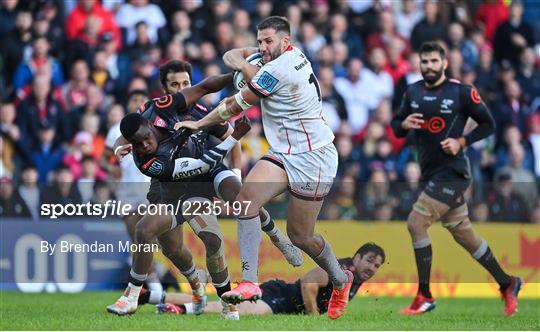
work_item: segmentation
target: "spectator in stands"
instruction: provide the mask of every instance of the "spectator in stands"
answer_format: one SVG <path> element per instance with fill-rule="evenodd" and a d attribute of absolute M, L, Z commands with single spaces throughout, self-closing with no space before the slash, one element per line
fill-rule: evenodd
<path fill-rule="evenodd" d="M 23 61 L 27 61 L 32 53 L 31 47 L 32 37 L 32 26 L 33 20 L 30 11 L 16 11 L 15 29 L 0 35 L 3 39 L 2 46 L 0 49 L 0 53 L 3 63 L 2 69 L 5 70 L 5 74 L 10 86 L 16 70 Z"/>
<path fill-rule="evenodd" d="M 182 10 L 178 10 L 172 14 L 169 24 L 160 29 L 159 30 L 159 34 L 160 44 L 163 46 L 167 45 L 169 42 L 174 41 L 181 44 L 184 44 L 189 51 L 191 46 L 196 46 L 193 44 L 197 44 L 203 39 L 197 30 L 192 28 L 192 20 L 186 11 Z"/>
<path fill-rule="evenodd" d="M 410 212 L 410 208 L 415 202 L 421 191 L 420 182 L 421 172 L 419 164 L 416 162 L 411 161 L 406 164 L 404 174 L 404 178 L 402 181 L 396 182 L 393 186 L 392 192 L 396 202 L 395 212 L 394 217 L 398 220 L 406 221 Z"/>
<path fill-rule="evenodd" d="M 52 83 L 55 87 L 63 84 L 63 74 L 62 69 L 58 61 L 48 55 L 49 49 L 49 41 L 44 37 L 37 37 L 32 40 L 32 56 L 27 60 L 22 62 L 17 68 L 14 80 L 14 89 L 16 91 L 31 83 L 37 70 L 44 66 L 50 66 L 52 77 Z"/>
<path fill-rule="evenodd" d="M 148 27 L 147 23 L 144 21 L 140 21 L 135 24 L 135 37 L 134 42 L 130 44 L 129 48 L 130 58 L 134 59 L 143 54 L 147 54 L 154 45 L 155 43 L 150 38 Z"/>
<path fill-rule="evenodd" d="M 233 28 L 234 32 L 238 39 L 245 39 L 248 46 L 257 45 L 256 37 L 251 28 L 251 20 L 249 14 L 246 10 L 242 9 L 236 9 L 234 12 L 233 24 Z M 293 30 L 294 22 L 289 21 L 291 28 L 291 37 L 294 32 Z M 290 41 L 293 42 L 293 40 Z"/>
<path fill-rule="evenodd" d="M 511 80 L 505 85 L 504 92 L 504 96 L 493 110 L 493 113 L 499 132 L 507 126 L 512 125 L 517 126 L 522 133 L 526 133 L 528 129 L 528 118 L 531 112 L 531 111 L 528 105 L 524 103 L 520 86 L 515 80 Z"/>
<path fill-rule="evenodd" d="M 337 204 L 338 210 L 338 215 L 336 219 L 349 220 L 358 219 L 358 213 L 357 208 L 355 204 L 356 190 L 356 183 L 354 178 L 350 175 L 346 175 L 341 179 L 336 195 L 331 201 Z"/>
<path fill-rule="evenodd" d="M 87 89 L 93 84 L 90 79 L 90 74 L 88 65 L 82 58 L 74 62 L 71 68 L 70 80 L 63 86 L 63 94 L 65 103 L 69 112 L 86 104 L 86 97 Z"/>
<path fill-rule="evenodd" d="M 109 71 L 107 63 L 107 54 L 103 51 L 97 51 L 94 55 L 90 76 L 91 80 L 95 83 L 95 88 L 102 90 L 105 94 L 112 95 L 116 92 L 116 82 Z"/>
<path fill-rule="evenodd" d="M 335 42 L 332 44 L 333 60 L 333 64 L 334 70 L 336 74 L 336 77 L 346 77 L 348 73 L 346 68 L 349 57 L 349 53 L 348 48 L 346 44 L 342 42 Z"/>
<path fill-rule="evenodd" d="M 100 33 L 101 22 L 99 17 L 94 16 L 89 16 L 86 21 L 82 31 L 69 43 L 67 62 L 68 66 L 70 66 L 78 59 L 84 59 L 88 63 L 92 62 L 94 52 L 96 51 L 99 45 L 101 36 Z"/>
<path fill-rule="evenodd" d="M 92 156 L 92 143 L 93 137 L 89 132 L 83 131 L 79 131 L 75 136 L 71 145 L 68 150 L 63 159 L 63 164 L 67 166 L 72 174 L 74 179 L 77 179 L 81 176 L 82 160 L 85 156 Z"/>
<path fill-rule="evenodd" d="M 7 141 L 7 137 L 2 133 L 0 133 L 0 178 L 5 177 L 9 178 L 13 178 L 13 174 L 15 170 L 15 167 L 13 159 L 15 155 L 14 146 L 9 144 L 9 141 Z"/>
<path fill-rule="evenodd" d="M 534 158 L 534 173 L 540 184 L 540 112 L 536 111 L 530 118 L 530 133 L 529 140 L 532 147 L 533 154 Z"/>
<path fill-rule="evenodd" d="M 495 165 L 497 169 L 507 166 L 511 164 L 510 157 L 510 150 L 512 146 L 517 145 L 522 145 L 525 150 L 525 155 L 522 164 L 524 168 L 533 171 L 534 157 L 531 147 L 518 127 L 511 125 L 507 125 L 504 129 L 502 138 L 498 146 L 495 151 L 496 164 Z"/>
<path fill-rule="evenodd" d="M 488 205 L 484 202 L 477 202 L 472 205 L 471 210 L 471 220 L 475 222 L 484 222 L 489 221 L 490 213 Z"/>
<path fill-rule="evenodd" d="M 398 38 L 393 37 L 388 43 L 387 51 L 388 57 L 385 65 L 383 66 L 383 70 L 387 72 L 392 78 L 393 83 L 394 87 L 402 77 L 412 70 L 407 60 L 403 57 L 403 53 L 405 46 L 403 42 Z"/>
<path fill-rule="evenodd" d="M 26 137 L 21 136 L 21 130 L 15 121 L 16 119 L 16 111 L 13 103 L 4 103 L 0 105 L 0 135 L 2 135 L 4 140 L 4 148 L 11 158 L 9 162 L 10 167 L 8 168 L 12 173 L 14 166 L 14 161 L 16 152 L 21 156 L 25 158 L 28 157 L 28 148 Z"/>
<path fill-rule="evenodd" d="M 110 12 L 103 8 L 100 1 L 94 0 L 78 0 L 77 4 L 73 11 L 68 16 L 66 20 L 65 29 L 66 37 L 72 40 L 84 34 L 85 27 L 88 27 L 87 20 L 91 18 L 99 21 L 97 34 L 99 36 L 107 32 L 112 33 L 117 49 L 121 49 L 121 35 L 120 30 L 114 18 Z"/>
<path fill-rule="evenodd" d="M 18 1 L 17 0 L 13 1 L 2 1 L 0 8 L 0 36 L 3 36 L 8 33 L 9 33 L 16 28 L 17 7 Z"/>
<path fill-rule="evenodd" d="M 367 52 L 372 53 L 374 49 L 379 48 L 383 49 L 388 54 L 390 41 L 394 39 L 399 39 L 402 43 L 403 49 L 402 47 L 401 57 L 406 57 L 410 51 L 409 41 L 397 33 L 394 21 L 394 17 L 391 11 L 385 10 L 379 13 L 379 27 L 378 31 L 373 33 L 368 36 L 367 41 Z"/>
<path fill-rule="evenodd" d="M 508 9 L 505 4 L 503 0 L 484 0 L 482 4 L 478 7 L 474 19 L 475 23 L 484 31 L 484 35 L 488 42 L 492 43 L 497 27 L 508 19 L 509 15 Z"/>
<path fill-rule="evenodd" d="M 498 26 L 493 40 L 495 60 L 499 62 L 505 59 L 510 61 L 515 66 L 519 65 L 520 55 L 525 48 L 534 46 L 534 38 L 533 31 L 530 25 L 522 20 L 523 12 L 523 4 L 519 1 L 513 1 L 510 7 L 510 15 L 507 21 Z"/>
<path fill-rule="evenodd" d="M 77 187 L 81 195 L 81 199 L 82 203 L 90 202 L 94 195 L 94 186 L 97 181 L 102 181 L 106 179 L 102 176 L 98 176 L 98 166 L 96 160 L 91 156 L 84 156 L 81 161 L 81 176 L 77 180 Z"/>
<path fill-rule="evenodd" d="M 383 49 L 379 47 L 376 47 L 371 49 L 369 57 L 369 67 L 371 71 L 374 75 L 374 77 L 377 82 L 376 86 L 376 90 L 371 92 L 375 94 L 375 98 L 377 99 L 377 104 L 384 98 L 391 98 L 393 94 L 393 86 L 394 86 L 392 78 L 389 73 L 383 70 L 387 62 L 386 54 Z"/>
<path fill-rule="evenodd" d="M 111 190 L 108 185 L 107 182 L 103 181 L 97 181 L 94 183 L 93 190 L 93 195 L 91 199 L 91 203 L 94 204 L 106 204 L 107 201 L 115 199 L 113 195 Z"/>
<path fill-rule="evenodd" d="M 40 215 L 40 190 L 38 186 L 38 175 L 37 170 L 34 166 L 28 165 L 23 167 L 21 171 L 21 183 L 18 189 L 18 193 L 24 202 L 33 220 L 39 219 Z"/>
<path fill-rule="evenodd" d="M 461 81 L 461 76 L 463 65 L 463 57 L 460 50 L 456 49 L 451 49 L 448 54 L 447 56 L 448 62 L 448 67 L 447 69 L 448 77 L 451 78 Z"/>
<path fill-rule="evenodd" d="M 15 190 L 13 180 L 8 177 L 0 177 L 0 216 L 3 218 L 23 218 L 28 219 L 32 217 L 24 201 L 20 196 L 17 190 Z"/>
<path fill-rule="evenodd" d="M 97 127 L 99 132 L 105 132 L 105 110 L 103 106 L 103 99 L 104 99 L 102 91 L 96 85 L 89 85 L 86 91 L 86 103 L 79 107 L 73 109 L 69 114 L 69 118 L 70 128 L 68 138 L 69 139 L 73 138 L 80 128 L 85 125 L 84 116 L 89 115 L 97 115 L 98 126 Z"/>
<path fill-rule="evenodd" d="M 296 4 L 292 4 L 287 7 L 287 12 L 286 16 L 289 21 L 291 34 L 291 43 L 294 45 L 298 43 L 300 39 L 300 31 L 302 23 L 303 23 L 302 18 L 302 9 Z"/>
<path fill-rule="evenodd" d="M 301 46 L 304 52 L 310 61 L 316 58 L 317 54 L 322 47 L 326 45 L 326 40 L 323 35 L 318 32 L 315 26 L 310 22 L 306 21 L 301 24 L 300 35 Z"/>
<path fill-rule="evenodd" d="M 476 66 L 478 59 L 478 51 L 474 43 L 467 38 L 466 37 L 464 28 L 462 24 L 458 22 L 452 22 L 448 27 L 447 37 L 446 39 L 449 49 L 458 49 L 463 57 L 463 62 L 472 67 Z"/>
<path fill-rule="evenodd" d="M 475 85 L 479 90 L 480 94 L 487 103 L 490 103 L 497 98 L 498 89 L 497 80 L 497 73 L 496 66 L 493 65 L 493 52 L 491 47 L 487 45 L 483 45 L 479 50 L 479 56 L 478 63 L 475 69 L 476 74 L 476 78 Z"/>
<path fill-rule="evenodd" d="M 37 134 L 40 127 L 54 128 L 56 135 L 56 141 L 59 142 L 66 138 L 66 115 L 59 101 L 52 96 L 51 91 L 51 82 L 48 76 L 39 74 L 33 79 L 32 88 L 32 94 L 22 101 L 19 108 L 19 112 L 17 115 L 16 122 L 20 129 L 22 135 L 30 147 L 34 147 L 38 145 L 38 139 Z"/>
<path fill-rule="evenodd" d="M 151 3 L 147 0 L 134 0 L 127 3 L 124 3 L 116 14 L 116 21 L 121 28 L 125 29 L 127 44 L 129 45 L 133 44 L 136 38 L 136 24 L 142 21 L 146 23 L 148 27 L 148 34 L 152 43 L 156 43 L 158 40 L 158 29 L 164 27 L 166 23 L 165 17 L 160 7 L 155 4 Z"/>
<path fill-rule="evenodd" d="M 511 180 L 511 175 L 504 173 L 498 175 L 495 182 L 495 195 L 489 199 L 489 207 L 490 213 L 489 220 L 495 222 L 522 222 L 528 220 L 528 211 L 526 203 L 522 199 L 522 198 L 513 191 L 514 185 Z"/>
<path fill-rule="evenodd" d="M 496 177 L 500 174 L 506 174 L 510 175 L 511 180 L 513 183 L 513 192 L 520 196 L 527 207 L 528 212 L 531 210 L 536 202 L 537 194 L 538 196 L 536 180 L 533 174 L 530 170 L 523 167 L 523 163 L 525 154 L 525 151 L 521 143 L 511 145 L 509 149 L 510 160 L 510 164 L 498 170 Z"/>
<path fill-rule="evenodd" d="M 426 0 L 424 3 L 424 18 L 415 25 L 411 34 L 411 43 L 412 47 L 415 51 L 419 51 L 420 45 L 424 42 L 438 40 L 443 40 L 445 35 L 445 28 L 439 19 L 439 4 L 434 0 Z"/>
<path fill-rule="evenodd" d="M 375 209 L 382 204 L 393 201 L 393 200 L 390 194 L 390 184 L 386 173 L 381 164 L 374 164 L 372 170 L 371 168 L 368 182 L 364 185 L 364 191 L 359 202 L 362 210 L 361 215 L 365 218 L 373 219 L 375 214 Z M 396 202 L 392 202 L 393 205 Z"/>
<path fill-rule="evenodd" d="M 101 120 L 99 115 L 95 113 L 85 113 L 81 119 L 80 125 L 81 131 L 89 133 L 91 136 L 91 140 L 92 150 L 91 154 L 97 161 L 103 152 L 104 148 L 104 137 L 100 133 L 100 125 Z"/>
<path fill-rule="evenodd" d="M 535 66 L 535 57 L 534 50 L 529 47 L 522 50 L 521 57 L 520 66 L 517 72 L 516 79 L 520 86 L 523 93 L 523 98 L 524 102 L 530 105 L 534 99 L 540 97 L 540 70 L 538 66 Z"/>
<path fill-rule="evenodd" d="M 60 166 L 55 173 L 55 178 L 52 185 L 45 187 L 41 195 L 43 204 L 61 204 L 65 205 L 70 204 L 81 204 L 81 196 L 76 184 L 75 185 L 73 176 L 69 167 L 65 166 Z M 72 216 L 67 215 L 62 218 L 77 217 L 76 215 Z"/>
<path fill-rule="evenodd" d="M 336 13 L 331 16 L 330 23 L 330 30 L 327 39 L 329 43 L 343 42 L 347 45 L 349 57 L 353 57 L 360 58 L 364 55 L 364 50 L 363 43 L 361 39 L 356 33 L 355 31 L 349 29 L 346 17 L 340 13 Z"/>
<path fill-rule="evenodd" d="M 334 86 L 334 73 L 333 68 L 326 66 L 320 68 L 317 76 L 320 84 L 323 113 L 324 119 L 335 134 L 341 126 L 341 122 L 346 121 L 348 116 L 343 97 L 339 94 Z"/>
<path fill-rule="evenodd" d="M 408 72 L 395 84 L 393 97 L 392 102 L 392 109 L 397 110 L 402 100 L 403 95 L 408 85 L 409 85 L 423 79 L 420 70 L 420 59 L 418 53 L 414 52 L 411 52 L 408 58 L 408 63 L 410 66 L 410 71 Z"/>
<path fill-rule="evenodd" d="M 364 68 L 362 61 L 356 58 L 352 58 L 348 63 L 348 73 L 347 78 L 337 78 L 335 81 L 335 87 L 338 93 L 343 96 L 348 114 L 348 121 L 352 128 L 354 134 L 358 133 L 368 122 L 369 114 L 370 110 L 374 109 L 385 95 L 381 95 L 379 92 L 381 88 L 373 73 L 368 69 Z M 391 78 L 389 78 L 391 85 Z"/>
<path fill-rule="evenodd" d="M 335 143 L 338 154 L 339 161 L 337 174 L 340 176 L 344 174 L 354 174 L 355 177 L 357 177 L 360 170 L 359 165 L 360 155 L 359 151 L 355 149 L 351 138 L 349 134 L 345 133 L 341 133 L 336 136 Z"/>
<path fill-rule="evenodd" d="M 39 140 L 39 145 L 35 148 L 33 150 L 31 155 L 32 163 L 38 170 L 40 186 L 49 183 L 51 178 L 51 174 L 60 166 L 65 152 L 54 143 L 56 134 L 55 128 L 46 123 L 47 124 L 41 124 L 37 132 Z"/>
<path fill-rule="evenodd" d="M 396 2 L 394 14 L 395 20 L 396 30 L 399 34 L 405 38 L 410 39 L 412 31 L 414 27 L 423 17 L 422 11 L 417 8 L 417 4 L 415 0 L 403 0 L 400 7 Z"/>
<path fill-rule="evenodd" d="M 119 123 L 120 123 L 125 114 L 124 107 L 120 104 L 115 104 L 113 105 L 112 105 L 107 113 L 106 126 L 107 131 L 112 127 Z"/>

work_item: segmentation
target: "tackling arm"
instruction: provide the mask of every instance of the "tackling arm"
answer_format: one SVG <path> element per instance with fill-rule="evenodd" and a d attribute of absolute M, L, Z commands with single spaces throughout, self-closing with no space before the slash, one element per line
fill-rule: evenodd
<path fill-rule="evenodd" d="M 227 74 L 214 76 L 210 76 L 194 86 L 183 89 L 180 92 L 184 97 L 187 105 L 190 105 L 194 103 L 205 95 L 219 91 L 232 83 L 232 74 Z"/>
<path fill-rule="evenodd" d="M 317 303 L 317 296 L 319 288 L 323 287 L 327 285 L 329 281 L 328 274 L 321 268 L 319 267 L 312 270 L 305 275 L 300 279 L 301 285 L 301 291 L 305 310 L 306 314 L 317 315 L 319 314 L 319 309 Z"/>

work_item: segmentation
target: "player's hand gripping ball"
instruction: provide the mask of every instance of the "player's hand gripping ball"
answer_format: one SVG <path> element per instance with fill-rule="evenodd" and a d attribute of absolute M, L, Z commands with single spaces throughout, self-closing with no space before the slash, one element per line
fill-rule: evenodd
<path fill-rule="evenodd" d="M 241 71 L 235 71 L 233 75 L 233 81 L 234 87 L 238 90 L 240 90 L 247 84 L 245 80 Z M 260 68 L 263 66 L 262 59 L 262 55 L 259 53 L 254 53 L 247 57 L 246 60 L 247 62 Z"/>

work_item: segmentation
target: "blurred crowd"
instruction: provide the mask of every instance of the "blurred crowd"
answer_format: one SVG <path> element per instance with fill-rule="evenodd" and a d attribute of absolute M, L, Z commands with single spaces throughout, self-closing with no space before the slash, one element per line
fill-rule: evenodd
<path fill-rule="evenodd" d="M 0 215 L 38 218 L 40 203 L 101 202 L 114 197 L 113 182 L 120 176 L 103 165 L 115 161 L 102 159 L 107 131 L 147 99 L 161 96 L 158 67 L 170 59 L 188 60 L 193 66 L 193 84 L 205 77 L 228 72 L 221 58 L 228 49 L 256 45 L 256 23 L 270 15 L 285 15 L 291 23 L 293 45 L 302 49 L 311 62 L 321 86 L 324 117 L 335 134 L 340 161 L 338 177 L 321 213 L 321 219 L 405 220 L 419 192 L 420 171 L 411 139 L 396 139 L 390 127 L 391 116 L 399 107 L 405 87 L 421 78 L 417 50 L 423 41 L 439 40 L 445 47 L 449 64 L 447 76 L 476 86 L 497 123 L 497 134 L 468 148 L 474 181 L 467 195 L 471 217 L 474 221 L 540 222 L 540 202 L 538 195 L 540 172 L 540 0 L 435 1 L 405 0 L 312 0 L 280 1 L 258 0 L 185 1 L 113 0 L 44 0 L 30 1 L 2 0 L 0 11 L 0 101 Z M 259 107 L 247 111 L 254 128 L 243 141 L 244 175 L 269 147 L 263 136 Z M 199 102 L 211 110 L 224 97 L 234 92 L 233 87 L 206 96 Z M 277 218 L 285 217 L 286 194 L 270 203 L 269 210 Z"/>

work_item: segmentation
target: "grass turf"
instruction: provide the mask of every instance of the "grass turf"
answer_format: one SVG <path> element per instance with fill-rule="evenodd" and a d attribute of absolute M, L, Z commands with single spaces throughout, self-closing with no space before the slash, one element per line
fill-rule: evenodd
<path fill-rule="evenodd" d="M 507 318 L 502 315 L 503 301 L 492 299 L 438 299 L 438 308 L 433 312 L 421 316 L 409 317 L 400 316 L 397 312 L 410 303 L 411 299 L 405 298 L 382 298 L 358 297 L 351 302 L 347 313 L 335 322 L 323 315 L 317 317 L 293 315 L 251 316 L 243 315 L 240 321 L 224 321 L 215 314 L 196 316 L 156 315 L 154 305 L 141 306 L 135 315 L 124 317 L 115 316 L 106 312 L 105 307 L 117 299 L 119 292 L 93 292 L 77 294 L 29 294 L 2 292 L 0 296 L 0 330 L 540 330 L 540 300 L 520 300 L 519 311 L 514 317 Z"/>

